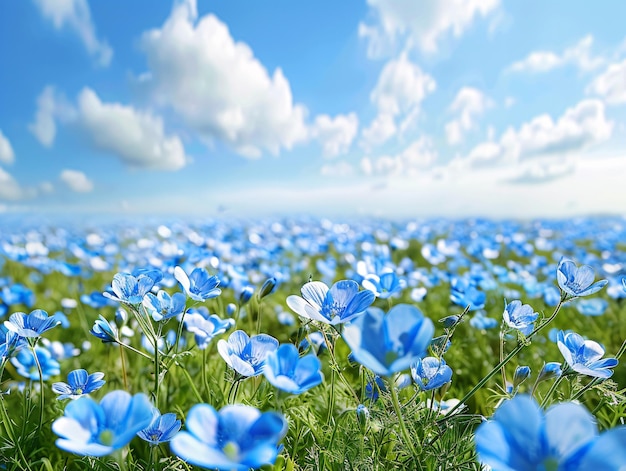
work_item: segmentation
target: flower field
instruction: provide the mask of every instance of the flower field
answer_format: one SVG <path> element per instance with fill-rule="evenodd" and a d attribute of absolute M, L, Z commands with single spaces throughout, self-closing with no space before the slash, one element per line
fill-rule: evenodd
<path fill-rule="evenodd" d="M 25 221 L 0 221 L 0 470 L 92 469 L 101 470 L 275 469 L 298 470 L 418 469 L 423 470 L 623 470 L 626 466 L 626 374 L 621 357 L 626 347 L 626 219 L 610 218 L 519 222 L 479 220 L 335 221 L 306 218 L 268 221 L 146 222 L 43 226 Z"/>

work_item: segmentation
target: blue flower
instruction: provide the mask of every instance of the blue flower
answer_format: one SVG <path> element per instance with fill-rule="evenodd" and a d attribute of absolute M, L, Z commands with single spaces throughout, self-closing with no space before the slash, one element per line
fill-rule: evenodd
<path fill-rule="evenodd" d="M 24 377 L 33 380 L 39 380 L 40 376 L 37 364 L 38 360 L 42 373 L 41 377 L 44 381 L 60 373 L 60 364 L 52 358 L 50 351 L 44 348 L 36 347 L 34 353 L 38 356 L 36 361 L 31 349 L 22 349 L 11 359 L 11 363 L 16 367 L 18 373 Z"/>
<path fill-rule="evenodd" d="M 406 280 L 400 279 L 394 271 L 385 271 L 380 276 L 373 274 L 368 274 L 362 282 L 364 288 L 373 292 L 378 297 L 382 299 L 386 299 L 400 293 L 406 286 Z"/>
<path fill-rule="evenodd" d="M 104 377 L 104 373 L 98 372 L 89 375 L 87 371 L 83 369 L 78 369 L 68 373 L 68 383 L 60 382 L 53 383 L 52 388 L 53 392 L 60 394 L 57 400 L 66 399 L 77 399 L 83 395 L 86 395 L 99 389 L 107 382 L 101 379 Z"/>
<path fill-rule="evenodd" d="M 484 308 L 486 297 L 485 293 L 477 289 L 468 279 L 455 277 L 451 281 L 451 291 L 450 298 L 453 303 L 464 308 L 468 306 L 470 311 L 478 310 Z"/>
<path fill-rule="evenodd" d="M 597 428 L 594 418 L 582 405 L 574 403 L 563 403 L 550 407 L 545 414 L 531 397 L 524 395 L 519 395 L 505 402 L 496 411 L 492 420 L 483 423 L 477 428 L 475 436 L 476 450 L 481 464 L 490 466 L 493 471 L 513 471 L 560 470 L 566 471 L 611 470 L 619 471 L 626 465 L 626 427 L 620 427 L 609 430 L 598 436 Z"/>
<path fill-rule="evenodd" d="M 90 331 L 91 334 L 98 338 L 102 340 L 103 343 L 110 343 L 117 342 L 118 338 L 117 329 L 111 324 L 100 314 L 99 318 L 95 321 L 94 325 Z"/>
<path fill-rule="evenodd" d="M 106 394 L 99 403 L 86 396 L 71 402 L 65 407 L 64 416 L 54 421 L 52 431 L 60 437 L 56 442 L 57 447 L 75 454 L 99 457 L 107 455 L 129 443 L 138 432 L 144 429 L 150 424 L 153 417 L 153 408 L 146 394 L 137 394 L 133 396 L 124 391 L 118 390 Z"/>
<path fill-rule="evenodd" d="M 452 370 L 445 362 L 443 358 L 439 359 L 435 357 L 425 357 L 427 358 L 417 360 L 411 367 L 411 376 L 415 382 L 422 391 L 426 391 L 436 389 L 451 381 L 452 374 Z"/>
<path fill-rule="evenodd" d="M 561 364 L 557 362 L 550 362 L 545 364 L 544 364 L 537 378 L 537 383 L 547 380 L 559 377 L 562 373 Z"/>
<path fill-rule="evenodd" d="M 322 322 L 326 324 L 335 325 L 350 321 L 364 312 L 375 300 L 374 292 L 367 290 L 359 291 L 358 283 L 352 280 L 343 280 L 337 282 L 329 289 L 326 284 L 316 281 L 306 283 L 301 289 L 302 297 L 294 295 L 289 296 L 286 301 L 288 306 L 299 315 L 305 318 Z"/>
<path fill-rule="evenodd" d="M 169 320 L 171 318 L 179 315 L 185 310 L 186 298 L 184 294 L 178 292 L 171 296 L 166 291 L 160 290 L 156 296 L 151 293 L 147 293 L 143 300 L 143 306 L 156 322 Z"/>
<path fill-rule="evenodd" d="M 215 298 L 221 294 L 221 289 L 217 288 L 220 282 L 217 276 L 211 276 L 204 268 L 194 268 L 189 277 L 181 267 L 177 266 L 174 270 L 174 276 L 189 297 L 196 301 L 204 301 L 208 299 Z"/>
<path fill-rule="evenodd" d="M 243 405 L 232 405 L 224 407 L 218 412 L 209 404 L 197 404 L 190 409 L 186 421 L 186 431 L 179 432 L 172 440 L 170 446 L 173 452 L 187 462 L 201 467 L 227 471 L 234 470 L 246 471 L 251 468 L 256 469 L 264 465 L 274 464 L 279 451 L 279 444 L 287 430 L 287 423 L 283 416 L 274 412 L 262 413 L 254 407 Z"/>
<path fill-rule="evenodd" d="M 136 277 L 128 273 L 118 273 L 113 277 L 112 286 L 113 294 L 107 291 L 102 295 L 115 301 L 131 305 L 137 305 L 141 303 L 145 295 L 151 290 L 154 285 L 154 278 L 143 274 Z"/>
<path fill-rule="evenodd" d="M 176 420 L 176 413 L 168 413 L 161 415 L 159 410 L 155 408 L 153 411 L 153 416 L 149 426 L 138 432 L 137 435 L 142 439 L 148 442 L 153 446 L 170 441 L 181 428 L 181 420 Z"/>
<path fill-rule="evenodd" d="M 513 390 L 517 390 L 520 385 L 530 376 L 531 372 L 530 367 L 526 366 L 518 366 L 515 371 L 514 375 L 513 384 Z"/>
<path fill-rule="evenodd" d="M 560 261 L 557 270 L 557 279 L 560 289 L 571 298 L 585 296 L 593 294 L 597 292 L 607 284 L 609 280 L 603 280 L 593 283 L 595 276 L 593 269 L 587 265 L 583 265 L 579 267 L 571 260 L 564 259 Z"/>
<path fill-rule="evenodd" d="M 5 325 L 0 325 L 0 364 L 7 359 L 18 349 L 26 344 L 25 339 L 14 332 L 10 331 L 3 326 Z"/>
<path fill-rule="evenodd" d="M 612 376 L 613 372 L 612 368 L 618 364 L 618 360 L 614 358 L 610 358 L 602 359 L 605 353 L 604 349 L 601 345 L 594 341 L 588 340 L 584 340 L 582 336 L 574 332 L 566 333 L 560 330 L 557 336 L 557 345 L 566 362 L 572 370 L 585 375 L 602 378 L 607 378 Z"/>
<path fill-rule="evenodd" d="M 194 334 L 194 337 L 199 349 L 204 350 L 215 337 L 225 332 L 235 325 L 235 320 L 231 318 L 222 320 L 219 316 L 213 314 L 207 317 L 203 316 L 200 312 L 193 312 L 190 314 L 186 314 L 184 322 L 188 331 Z"/>
<path fill-rule="evenodd" d="M 576 302 L 576 307 L 579 312 L 580 313 L 587 316 L 598 316 L 604 314 L 604 313 L 608 307 L 608 301 L 604 299 L 600 298 L 593 298 L 589 299 L 581 299 Z"/>
<path fill-rule="evenodd" d="M 498 321 L 494 318 L 488 317 L 482 311 L 478 311 L 470 320 L 469 322 L 471 326 L 477 329 L 484 330 L 493 328 L 498 325 Z"/>
<path fill-rule="evenodd" d="M 299 394 L 308 390 L 319 384 L 323 381 L 323 376 L 320 370 L 321 365 L 320 361 L 313 353 L 300 358 L 297 347 L 292 344 L 282 344 L 277 350 L 269 352 L 266 358 L 263 372 L 267 380 L 274 386 L 282 390 L 292 394 Z"/>
<path fill-rule="evenodd" d="M 36 338 L 41 336 L 46 331 L 56 326 L 60 323 L 54 316 L 49 317 L 47 313 L 40 309 L 38 309 L 33 311 L 28 315 L 22 312 L 17 312 L 11 315 L 8 321 L 4 321 L 4 326 L 10 331 L 14 332 L 20 336 L 26 338 Z"/>
<path fill-rule="evenodd" d="M 406 369 L 419 358 L 423 357 L 432 339 L 434 328 L 432 321 L 424 316 L 418 308 L 407 304 L 397 304 L 386 314 L 379 308 L 370 308 L 366 310 L 365 314 L 357 318 L 344 328 L 343 337 L 350 348 L 356 361 L 370 369 L 375 373 L 382 376 L 389 376 Z"/>
<path fill-rule="evenodd" d="M 505 309 L 503 313 L 503 317 L 504 321 L 508 327 L 518 330 L 527 336 L 533 331 L 534 323 L 538 317 L 538 313 L 534 312 L 533 308 L 527 304 L 522 305 L 521 301 L 516 300 L 507 305 L 505 302 Z"/>
<path fill-rule="evenodd" d="M 242 376 L 246 377 L 255 376 L 260 374 L 268 354 L 278 348 L 279 344 L 278 340 L 266 334 L 260 334 L 250 338 L 244 331 L 238 330 L 229 335 L 228 341 L 220 340 L 217 346 L 219 353 L 229 366 Z"/>
<path fill-rule="evenodd" d="M 373 402 L 377 401 L 381 392 L 384 393 L 388 392 L 387 386 L 381 377 L 375 374 L 374 378 L 368 381 L 365 388 L 365 397 Z"/>

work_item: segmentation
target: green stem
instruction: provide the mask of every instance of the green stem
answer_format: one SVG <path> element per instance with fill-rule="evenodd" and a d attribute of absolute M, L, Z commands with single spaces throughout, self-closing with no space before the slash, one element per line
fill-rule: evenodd
<path fill-rule="evenodd" d="M 194 382 L 189 373 L 185 367 L 181 365 L 181 369 L 192 389 L 195 395 L 198 402 L 202 403 L 203 401 L 202 397 L 194 383 Z"/>
<path fill-rule="evenodd" d="M 461 399 L 459 403 L 452 407 L 448 412 L 445 417 L 439 420 L 439 422 L 444 422 L 448 419 L 453 416 L 455 411 L 460 407 L 466 405 L 466 402 L 479 390 L 513 358 L 529 343 L 523 342 L 519 344 L 501 361 L 480 381 Z M 552 315 L 538 326 L 526 337 L 526 341 L 530 340 L 538 333 L 551 323 L 556 316 L 567 299 L 563 294 L 560 301 L 556 307 Z"/>
<path fill-rule="evenodd" d="M 500 341 L 499 358 L 501 364 L 504 359 L 504 353 L 505 341 L 504 337 L 505 333 L 503 328 L 501 328 L 499 338 L 500 336 Z M 502 365 L 501 370 L 502 384 L 503 390 L 506 394 L 507 391 L 506 376 L 506 370 L 505 365 Z"/>
<path fill-rule="evenodd" d="M 261 328 L 262 308 L 262 303 L 259 299 L 258 305 L 257 318 L 257 322 L 256 333 L 259 334 L 261 333 Z"/>
<path fill-rule="evenodd" d="M 406 445 L 409 449 L 413 458 L 417 460 L 418 456 L 416 450 L 406 427 L 400 405 L 397 392 L 396 390 L 395 383 L 391 377 L 388 382 L 389 382 L 389 388 L 391 392 L 391 396 L 393 405 L 398 421 L 403 439 Z"/>
<path fill-rule="evenodd" d="M 553 383 L 546 395 L 544 397 L 541 403 L 541 408 L 545 407 L 549 399 L 555 391 L 563 379 L 566 373 L 562 373 Z"/>
<path fill-rule="evenodd" d="M 41 366 L 35 350 L 36 340 L 31 345 L 31 349 L 36 363 L 39 375 L 39 381 L 40 389 L 39 393 L 40 399 L 40 408 L 39 423 L 39 427 L 43 426 L 44 411 L 45 399 L 44 392 L 45 394 L 43 378 L 43 374 Z"/>
<path fill-rule="evenodd" d="M 127 374 L 125 358 L 124 351 L 120 343 L 119 349 L 120 353 L 122 370 L 122 373 L 124 388 L 127 392 L 128 391 L 128 387 Z"/>

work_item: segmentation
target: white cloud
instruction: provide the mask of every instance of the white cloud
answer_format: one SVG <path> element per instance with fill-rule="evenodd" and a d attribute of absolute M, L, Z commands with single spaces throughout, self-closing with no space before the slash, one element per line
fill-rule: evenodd
<path fill-rule="evenodd" d="M 52 183 L 47 181 L 43 182 L 39 184 L 39 189 L 41 193 L 48 194 L 54 192 L 54 187 Z"/>
<path fill-rule="evenodd" d="M 599 95 L 609 104 L 614 105 L 622 104 L 626 103 L 626 59 L 621 62 L 610 64 L 604 72 L 597 76 L 587 88 L 587 92 Z"/>
<path fill-rule="evenodd" d="M 0 129 L 0 162 L 8 164 L 12 163 L 14 161 L 15 155 L 12 147 L 10 142 L 7 137 L 3 133 Z"/>
<path fill-rule="evenodd" d="M 52 146 L 56 135 L 55 110 L 56 102 L 55 104 L 54 89 L 52 86 L 46 86 L 40 95 L 37 100 L 37 109 L 34 122 L 28 125 L 28 128 L 31 132 L 43 146 L 48 147 Z"/>
<path fill-rule="evenodd" d="M 118 103 L 103 103 L 93 90 L 85 87 L 78 96 L 78 112 L 77 123 L 87 134 L 95 147 L 104 151 L 113 153 L 130 166 L 134 167 L 170 170 L 176 170 L 185 166 L 188 160 L 182 142 L 178 136 L 172 135 L 166 135 L 162 118 L 147 111 L 139 111 L 132 107 Z"/>
<path fill-rule="evenodd" d="M 106 67 L 110 64 L 113 55 L 113 51 L 105 40 L 101 40 L 97 38 L 89 7 L 87 0 L 35 0 L 36 5 L 38 6 L 43 16 L 51 22 L 57 30 L 67 27 L 79 36 L 89 54 L 95 57 L 99 65 Z"/>
<path fill-rule="evenodd" d="M 321 175 L 329 177 L 345 177 L 350 176 L 354 174 L 354 169 L 352 165 L 347 162 L 339 162 L 331 164 L 326 164 L 322 166 L 320 171 Z"/>
<path fill-rule="evenodd" d="M 418 174 L 431 166 L 437 160 L 437 153 L 432 144 L 432 141 L 426 137 L 421 137 L 413 142 L 397 155 L 386 155 L 373 159 L 366 156 L 361 162 L 360 167 L 363 173 L 367 175 L 378 176 L 413 176 Z"/>
<path fill-rule="evenodd" d="M 7 200 L 14 201 L 34 197 L 37 191 L 32 188 L 25 188 L 20 185 L 11 174 L 0 168 L 0 200 Z"/>
<path fill-rule="evenodd" d="M 423 72 L 418 65 L 411 62 L 403 52 L 398 59 L 390 60 L 382 70 L 375 87 L 370 95 L 370 100 L 376 105 L 378 112 L 377 116 L 367 128 L 362 131 L 362 144 L 366 148 L 382 144 L 397 133 L 396 119 L 402 119 L 401 130 L 408 128 L 419 114 L 422 101 L 436 89 L 436 82 L 431 76 Z"/>
<path fill-rule="evenodd" d="M 75 192 L 84 193 L 90 192 L 93 190 L 94 186 L 93 182 L 82 172 L 80 171 L 69 169 L 64 169 L 60 174 L 60 178 L 62 182 L 66 184 L 68 188 Z"/>
<path fill-rule="evenodd" d="M 277 155 L 282 148 L 291 149 L 295 144 L 308 139 L 308 130 L 305 124 L 306 109 L 303 105 L 294 104 L 290 84 L 279 67 L 270 75 L 247 44 L 234 40 L 225 24 L 211 13 L 198 19 L 195 0 L 176 3 L 170 16 L 160 29 L 144 32 L 141 43 L 151 72 L 143 77 L 142 83 L 150 87 L 160 104 L 169 106 L 177 113 L 203 138 L 223 140 L 246 157 L 259 157 L 265 149 Z"/>
<path fill-rule="evenodd" d="M 520 168 L 519 173 L 507 180 L 512 183 L 523 184 L 530 184 L 545 183 L 565 177 L 572 174 L 576 171 L 576 163 L 574 159 L 565 159 L 561 161 L 551 162 L 533 162 Z"/>
<path fill-rule="evenodd" d="M 315 120 L 315 123 L 312 130 L 312 135 L 319 140 L 322 145 L 324 157 L 333 157 L 347 153 L 353 141 L 357 134 L 358 126 L 358 117 L 354 112 L 347 115 L 338 115 L 333 118 L 327 115 L 318 115 Z"/>
<path fill-rule="evenodd" d="M 359 24 L 359 35 L 368 40 L 368 56 L 373 59 L 389 53 L 397 45 L 398 40 L 407 39 L 409 43 L 418 46 L 423 52 L 436 52 L 438 48 L 438 42 L 445 37 L 450 34 L 458 38 L 469 28 L 475 17 L 481 16 L 485 17 L 496 10 L 499 5 L 499 0 L 424 0 L 420 1 L 410 0 L 367 0 L 376 21 L 374 25 Z"/>
<path fill-rule="evenodd" d="M 535 51 L 531 53 L 524 59 L 514 63 L 506 69 L 509 72 L 521 72 L 540 73 L 549 71 L 553 69 L 567 65 L 573 65 L 583 71 L 590 71 L 596 69 L 604 64 L 604 59 L 597 57 L 593 57 L 590 50 L 593 43 L 593 38 L 590 34 L 583 38 L 575 45 L 566 49 L 560 54 L 549 51 Z"/>
<path fill-rule="evenodd" d="M 457 94 L 449 109 L 453 113 L 458 117 L 447 123 L 445 128 L 447 139 L 449 144 L 454 145 L 461 142 L 465 133 L 475 128 L 477 118 L 481 116 L 489 107 L 493 106 L 492 100 L 485 96 L 483 92 L 475 88 L 469 87 L 463 87 Z"/>
<path fill-rule="evenodd" d="M 606 118 L 604 104 L 599 100 L 584 100 L 572 107 L 567 109 L 555 122 L 547 113 L 534 118 L 517 129 L 510 127 L 501 135 L 499 142 L 484 142 L 473 148 L 467 157 L 461 160 L 473 166 L 479 166 L 488 162 L 492 165 L 497 162 L 504 164 L 514 164 L 521 161 L 545 156 L 562 157 L 584 150 L 594 144 L 605 141 L 610 138 L 613 130 L 614 123 Z"/>

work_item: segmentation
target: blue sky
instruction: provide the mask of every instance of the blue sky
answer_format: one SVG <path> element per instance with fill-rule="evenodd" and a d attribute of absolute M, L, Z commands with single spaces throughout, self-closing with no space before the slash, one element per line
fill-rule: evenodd
<path fill-rule="evenodd" d="M 277 215 L 284 214 L 415 216 L 567 217 L 582 214 L 626 213 L 626 34 L 621 19 L 626 17 L 626 2 L 607 3 L 478 0 L 246 1 L 147 1 L 32 0 L 0 4 L 0 211 L 189 214 Z"/>

